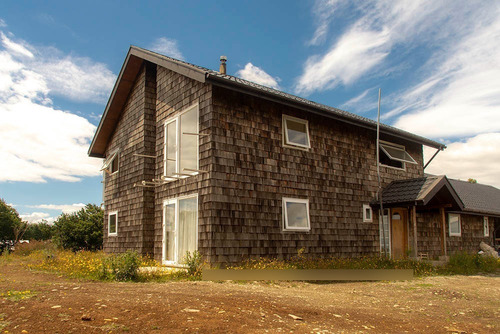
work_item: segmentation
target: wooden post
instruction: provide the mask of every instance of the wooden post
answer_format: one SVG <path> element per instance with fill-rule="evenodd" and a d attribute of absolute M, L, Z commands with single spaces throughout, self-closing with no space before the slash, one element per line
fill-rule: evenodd
<path fill-rule="evenodd" d="M 414 258 L 417 258 L 418 254 L 417 237 L 417 221 L 416 210 L 416 206 L 413 206 L 412 213 L 413 230 L 414 234 L 413 239 L 413 254 Z"/>
<path fill-rule="evenodd" d="M 442 249 L 444 256 L 447 256 L 446 236 L 446 221 L 445 210 L 444 208 L 440 208 L 441 217 L 442 227 Z"/>

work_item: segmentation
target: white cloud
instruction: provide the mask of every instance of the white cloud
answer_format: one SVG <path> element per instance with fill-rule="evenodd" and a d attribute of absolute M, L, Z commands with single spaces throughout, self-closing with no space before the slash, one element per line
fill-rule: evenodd
<path fill-rule="evenodd" d="M 53 223 L 55 220 L 55 218 L 50 216 L 50 214 L 43 212 L 33 212 L 29 214 L 21 214 L 20 217 L 23 221 L 25 221 L 29 223 L 39 223 L 43 221 L 47 221 L 49 223 Z"/>
<path fill-rule="evenodd" d="M 250 81 L 269 87 L 276 89 L 280 89 L 278 82 L 281 80 L 277 77 L 273 77 L 260 68 L 256 66 L 249 62 L 245 66 L 244 68 L 236 72 L 236 75 L 246 80 Z"/>
<path fill-rule="evenodd" d="M 29 207 L 42 209 L 51 210 L 59 210 L 63 212 L 61 213 L 73 213 L 85 207 L 85 204 L 81 203 L 76 203 L 74 204 L 65 204 L 61 205 L 57 204 L 49 204 L 31 205 L 27 207 Z"/>
<path fill-rule="evenodd" d="M 401 116 L 394 125 L 407 130 L 431 137 L 445 137 L 470 136 L 483 133 L 500 131 L 500 9 L 492 21 L 485 20 L 474 29 L 451 49 L 447 49 L 440 57 L 443 61 L 437 65 L 428 67 L 429 76 L 420 84 L 415 86 L 400 94 L 396 101 L 400 107 L 392 111 L 388 116 L 393 116 L 404 111 L 411 111 Z"/>
<path fill-rule="evenodd" d="M 6 22 L 2 19 L 0 17 L 0 28 L 7 27 L 7 26 Z"/>
<path fill-rule="evenodd" d="M 352 98 L 341 105 L 340 108 L 351 112 L 362 113 L 372 110 L 376 109 L 378 101 L 378 96 L 375 91 L 375 88 L 369 88 L 364 91 L 359 95 Z"/>
<path fill-rule="evenodd" d="M 351 9 L 361 13 L 360 17 L 337 39 L 325 53 L 311 56 L 306 60 L 303 72 L 297 81 L 295 91 L 300 94 L 309 94 L 315 91 L 321 91 L 334 88 L 339 85 L 349 85 L 367 74 L 383 65 L 387 57 L 397 46 L 401 46 L 409 50 L 417 44 L 425 44 L 429 39 L 433 41 L 445 39 L 449 33 L 458 34 L 467 29 L 462 26 L 462 17 L 469 15 L 468 10 L 475 6 L 465 1 L 452 1 L 448 2 L 428 0 L 402 1 L 394 1 L 375 0 L 357 3 L 358 8 Z M 329 8 L 331 15 L 335 15 L 335 10 L 339 5 L 339 1 L 322 2 L 323 6 Z M 326 32 L 316 32 L 311 42 L 324 38 Z M 448 29 L 443 30 L 440 25 L 448 23 Z M 329 15 L 327 20 L 333 19 Z"/>
<path fill-rule="evenodd" d="M 313 14 L 315 18 L 316 29 L 314 34 L 312 38 L 308 43 L 310 45 L 318 45 L 324 42 L 328 31 L 329 25 L 333 15 L 336 11 L 338 6 L 341 4 L 342 0 L 316 0 L 313 9 Z"/>
<path fill-rule="evenodd" d="M 500 180 L 498 174 L 500 163 L 500 132 L 495 133 L 484 133 L 468 139 L 462 142 L 454 142 L 448 145 L 444 151 L 439 153 L 426 169 L 426 172 L 440 175 L 445 174 L 451 178 L 466 180 L 470 178 L 474 178 L 480 183 L 489 184 L 500 188 Z M 435 149 L 425 148 L 424 153 L 426 159 L 430 159 L 435 152 Z"/>
<path fill-rule="evenodd" d="M 47 178 L 65 181 L 79 181 L 82 176 L 98 176 L 100 161 L 88 157 L 86 153 L 95 128 L 87 119 L 53 107 L 49 95 L 58 86 L 56 77 L 65 70 L 53 68 L 53 72 L 40 70 L 50 61 L 33 52 L 33 60 L 24 50 L 33 49 L 25 43 L 20 44 L 13 41 L 2 34 L 2 43 L 4 50 L 0 49 L 0 115 L 0 181 L 46 182 Z M 68 88 L 64 94 L 69 97 L 78 92 L 89 91 L 91 84 L 82 82 L 92 80 L 88 77 L 83 79 L 80 87 Z M 69 71 L 72 71 L 70 63 L 59 62 L 60 65 L 68 65 Z M 94 79 L 105 80 L 100 75 L 94 75 Z M 95 98 L 96 94 L 89 94 L 86 98 Z M 73 80 L 78 82 L 82 78 Z"/>
<path fill-rule="evenodd" d="M 48 90 L 45 94 L 49 92 L 54 95 L 64 97 L 75 101 L 82 102 L 105 103 L 117 77 L 108 68 L 105 64 L 94 62 L 88 58 L 71 55 L 66 55 L 57 49 L 50 47 L 40 47 L 36 48 L 21 40 L 15 41 L 8 37 L 2 32 L 0 32 L 1 43 L 4 49 L 1 53 L 10 56 L 11 60 L 18 64 L 21 64 L 24 70 L 32 72 L 42 76 Z"/>
<path fill-rule="evenodd" d="M 176 40 L 164 37 L 160 37 L 155 40 L 151 45 L 149 49 L 158 53 L 163 54 L 170 57 L 182 60 L 185 60 L 178 46 L 178 42 Z"/>

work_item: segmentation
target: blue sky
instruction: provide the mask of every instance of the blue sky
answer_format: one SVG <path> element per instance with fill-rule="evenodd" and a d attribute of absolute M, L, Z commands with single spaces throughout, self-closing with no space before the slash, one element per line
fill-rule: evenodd
<path fill-rule="evenodd" d="M 448 148 L 439 154 L 426 171 L 461 179 L 476 178 L 479 182 L 500 186 L 500 6 L 498 1 L 387 1 L 377 0 L 358 2 L 336 0 L 308 1 L 46 1 L 1 1 L 0 7 L 0 195 L 29 221 L 52 220 L 62 212 L 71 212 L 86 203 L 100 203 L 102 190 L 99 168 L 102 161 L 86 157 L 87 150 L 129 46 L 133 44 L 217 70 L 219 55 L 228 56 L 228 73 L 374 119 L 376 115 L 378 87 L 382 89 L 382 122 L 446 143 Z M 435 152 L 425 149 L 425 155 L 429 157 Z"/>

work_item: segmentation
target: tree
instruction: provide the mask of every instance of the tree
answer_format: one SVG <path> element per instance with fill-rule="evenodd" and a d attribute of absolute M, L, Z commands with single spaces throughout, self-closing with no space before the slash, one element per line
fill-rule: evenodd
<path fill-rule="evenodd" d="M 42 222 L 29 224 L 27 229 L 23 237 L 23 238 L 31 240 L 35 240 L 39 241 L 48 240 L 52 239 L 54 233 L 55 227 L 43 219 Z"/>
<path fill-rule="evenodd" d="M 469 178 L 467 182 L 475 184 L 477 183 L 477 180 L 472 178 Z"/>
<path fill-rule="evenodd" d="M 103 238 L 103 219 L 104 215 L 103 211 L 99 206 L 92 204 L 88 204 L 76 213 L 68 214 L 62 214 L 56 221 L 54 225 L 54 240 L 57 245 L 66 249 L 70 249 L 74 251 L 81 250 L 96 250 L 102 248 Z"/>
<path fill-rule="evenodd" d="M 14 208 L 9 205 L 2 199 L 0 199 L 0 241 L 5 241 L 9 240 L 14 242 L 15 245 L 23 235 L 26 230 L 28 224 L 22 221 L 18 213 Z"/>

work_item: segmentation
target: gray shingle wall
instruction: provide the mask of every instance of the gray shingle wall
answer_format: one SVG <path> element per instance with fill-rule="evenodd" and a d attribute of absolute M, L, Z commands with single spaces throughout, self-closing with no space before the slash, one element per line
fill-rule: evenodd
<path fill-rule="evenodd" d="M 200 133 L 211 134 L 213 125 L 213 116 L 210 112 L 212 98 L 211 85 L 201 83 L 164 68 L 158 66 L 157 75 L 156 126 L 155 149 L 156 153 L 155 178 L 159 178 L 163 175 L 164 167 L 164 136 L 165 132 L 164 125 L 166 120 L 178 114 L 195 103 L 199 103 L 199 113 L 200 117 L 199 126 Z M 162 226 L 163 202 L 167 199 L 198 193 L 198 232 L 199 240 L 198 247 L 201 253 L 205 254 L 209 253 L 210 239 L 208 235 L 209 225 L 213 220 L 213 212 L 210 205 L 210 197 L 212 193 L 210 174 L 201 174 L 184 179 L 175 181 L 155 188 L 155 197 L 154 201 L 155 209 L 154 215 L 155 221 L 155 234 L 154 249 L 155 259 L 161 260 L 162 252 L 163 227 Z M 199 170 L 212 171 L 214 146 L 210 141 L 211 136 L 202 136 L 199 141 Z"/>
<path fill-rule="evenodd" d="M 122 252 L 130 249 L 134 249 L 144 254 L 152 252 L 152 226 L 151 221 L 152 215 L 151 206 L 148 202 L 152 195 L 151 190 L 143 188 L 134 188 L 132 184 L 144 180 L 151 167 L 144 159 L 132 155 L 136 153 L 148 154 L 151 150 L 151 135 L 155 132 L 153 120 L 155 116 L 154 111 L 151 107 L 154 103 L 154 76 L 152 72 L 155 68 L 144 66 L 136 78 L 133 88 L 107 148 L 106 155 L 118 148 L 120 149 L 119 158 L 119 172 L 105 177 L 105 208 L 104 231 L 104 250 L 108 252 Z M 108 236 L 108 212 L 118 211 L 118 231 L 117 236 Z"/>
<path fill-rule="evenodd" d="M 214 87 L 213 112 L 214 116 L 213 140 L 215 159 L 214 171 L 211 175 L 214 187 L 211 206 L 213 223 L 209 228 L 213 244 L 210 248 L 209 261 L 215 263 L 234 263 L 246 258 L 265 256 L 292 257 L 301 248 L 305 248 L 306 254 L 318 256 L 334 255 L 339 256 L 358 256 L 378 253 L 378 222 L 362 223 L 362 205 L 369 202 L 375 195 L 377 188 L 375 144 L 375 132 L 299 111 L 288 107 L 220 88 Z M 310 202 L 311 232 L 282 232 L 282 197 L 308 198 Z M 308 120 L 312 148 L 308 151 L 282 147 L 282 113 Z M 396 179 L 422 177 L 422 146 L 403 142 L 407 147 L 408 152 L 418 161 L 420 165 L 408 165 L 406 171 L 382 167 L 383 180 L 385 185 Z M 385 136 L 384 140 L 402 142 Z"/>

